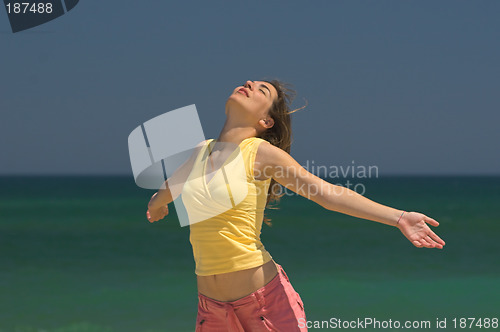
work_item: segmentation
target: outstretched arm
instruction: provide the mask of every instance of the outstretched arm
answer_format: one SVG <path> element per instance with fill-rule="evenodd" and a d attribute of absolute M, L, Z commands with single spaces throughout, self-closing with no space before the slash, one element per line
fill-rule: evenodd
<path fill-rule="evenodd" d="M 446 243 L 429 228 L 428 224 L 435 226 L 440 225 L 437 221 L 420 213 L 414 212 L 406 212 L 377 203 L 347 188 L 329 183 L 305 170 L 297 161 L 284 151 L 264 141 L 259 147 L 256 159 L 256 172 L 260 172 L 265 177 L 272 177 L 283 186 L 313 201 L 327 209 L 360 218 L 374 221 L 397 227 L 410 242 L 417 247 L 438 248 L 442 249 Z"/>

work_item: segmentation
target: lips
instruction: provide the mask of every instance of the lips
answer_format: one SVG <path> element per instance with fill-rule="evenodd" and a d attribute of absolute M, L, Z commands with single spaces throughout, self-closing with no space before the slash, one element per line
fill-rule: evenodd
<path fill-rule="evenodd" d="M 246 89 L 244 88 L 242 88 L 237 91 L 243 93 L 248 97 L 249 97 L 249 95 Z"/>

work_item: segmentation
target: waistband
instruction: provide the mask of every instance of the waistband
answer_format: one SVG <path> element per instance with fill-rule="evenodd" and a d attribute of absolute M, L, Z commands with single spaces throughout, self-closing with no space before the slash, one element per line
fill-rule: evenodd
<path fill-rule="evenodd" d="M 275 263 L 278 270 L 277 275 L 269 282 L 265 285 L 254 292 L 242 298 L 232 301 L 219 301 L 208 297 L 198 292 L 198 296 L 201 304 L 207 306 L 226 307 L 224 308 L 230 307 L 234 308 L 247 305 L 251 303 L 258 303 L 262 307 L 264 304 L 264 298 L 282 284 L 282 278 L 287 278 L 284 280 L 288 281 L 288 277 L 280 264 Z"/>

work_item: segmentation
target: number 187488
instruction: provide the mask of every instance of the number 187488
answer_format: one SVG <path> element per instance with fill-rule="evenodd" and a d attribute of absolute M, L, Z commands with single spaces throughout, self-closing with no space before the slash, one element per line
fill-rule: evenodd
<path fill-rule="evenodd" d="M 26 2 L 20 3 L 14 2 L 16 3 L 7 3 L 6 6 L 8 14 L 14 13 L 15 14 L 24 14 L 28 13 L 39 14 L 51 14 L 53 10 L 52 3 L 48 2 L 49 3 L 36 3 Z"/>

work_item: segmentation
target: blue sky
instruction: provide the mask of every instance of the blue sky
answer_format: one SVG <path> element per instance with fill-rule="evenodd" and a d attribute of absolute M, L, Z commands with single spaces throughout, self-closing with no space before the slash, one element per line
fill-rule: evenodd
<path fill-rule="evenodd" d="M 294 141 L 291 154 L 302 164 L 348 166 L 353 164 L 378 167 L 380 175 L 397 174 L 500 174 L 499 131 L 500 24 L 498 18 L 500 3 L 496 1 L 255 1 L 248 2 L 91 1 L 82 0 L 72 11 L 44 25 L 15 34 L 11 32 L 5 10 L 0 10 L 1 61 L 0 66 L 1 157 L 0 174 L 97 174 L 132 175 L 126 140 L 131 131 L 143 122 L 168 111 L 196 103 L 206 138 L 216 138 L 223 124 L 225 101 L 234 88 L 248 79 L 277 78 L 293 84 L 298 94 L 293 106 L 300 107 L 308 100 L 308 108 L 293 114 Z"/>

